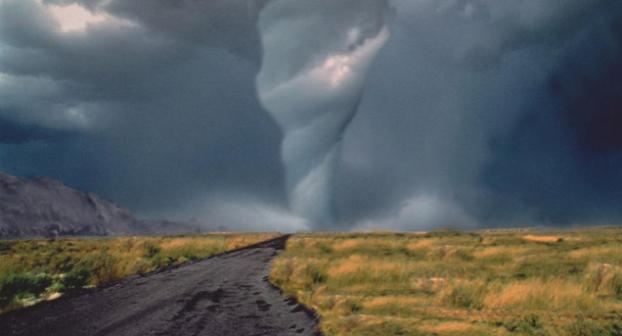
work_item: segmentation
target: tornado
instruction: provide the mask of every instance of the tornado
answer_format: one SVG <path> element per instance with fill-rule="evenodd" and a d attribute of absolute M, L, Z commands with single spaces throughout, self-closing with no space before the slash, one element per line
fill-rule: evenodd
<path fill-rule="evenodd" d="M 256 84 L 259 100 L 283 131 L 281 158 L 285 168 L 287 193 L 290 211 L 317 227 L 332 225 L 335 220 L 333 183 L 335 166 L 338 159 L 343 135 L 356 113 L 363 91 L 369 66 L 390 35 L 386 22 L 390 12 L 387 0 L 273 0 L 266 5 L 259 14 L 258 27 L 263 53 L 261 68 L 256 79 Z"/>

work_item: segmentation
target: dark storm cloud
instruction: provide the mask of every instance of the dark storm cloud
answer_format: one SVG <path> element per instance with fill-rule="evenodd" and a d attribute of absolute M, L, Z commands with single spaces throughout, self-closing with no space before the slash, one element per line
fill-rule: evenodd
<path fill-rule="evenodd" d="M 38 1 L 5 1 L 0 9 L 0 115 L 3 127 L 11 130 L 1 136 L 0 154 L 2 169 L 20 175 L 50 175 L 75 186 L 95 191 L 146 215 L 159 214 L 189 218 L 193 213 L 178 214 L 174 211 L 192 200 L 201 199 L 213 192 L 253 193 L 272 201 L 280 201 L 281 166 L 278 157 L 279 130 L 257 103 L 254 85 L 256 54 L 244 52 L 245 40 L 254 41 L 253 32 L 246 28 L 212 22 L 205 17 L 204 10 L 226 22 L 244 1 L 197 8 L 198 1 L 167 7 L 168 1 L 149 1 L 136 8 L 124 2 L 89 2 L 89 8 L 110 13 L 125 20 L 122 24 L 95 23 L 83 31 L 66 33 L 60 31 L 58 24 Z M 222 48 L 222 32 L 235 29 L 238 43 Z M 167 15 L 173 15 L 188 22 L 165 25 Z M 68 136 L 79 131 L 80 137 Z"/>
<path fill-rule="evenodd" d="M 51 141 L 68 137 L 74 134 L 70 132 L 64 131 L 59 131 L 36 125 L 18 122 L 0 116 L 0 144 L 21 144 L 34 141 Z M 10 111 L 2 114 L 10 114 Z"/>
<path fill-rule="evenodd" d="M 503 0 L 392 0 L 391 36 L 372 65 L 358 115 L 346 131 L 335 190 L 341 227 L 387 226 L 411 230 L 441 225 L 519 225 L 539 223 L 599 222 L 621 218 L 617 202 L 622 196 L 622 147 L 620 109 L 621 58 L 620 53 L 622 5 L 619 1 L 577 0 L 523 1 Z M 248 228 L 261 219 L 280 227 L 301 228 L 287 213 L 279 148 L 283 133 L 259 104 L 254 81 L 263 55 L 255 22 L 266 1 L 228 0 L 200 1 L 140 0 L 0 0 L 0 170 L 22 175 L 47 175 L 101 194 L 144 215 L 212 220 Z M 77 4 L 106 19 L 86 25 L 84 30 L 65 32 L 46 6 Z"/>
<path fill-rule="evenodd" d="M 116 1 L 108 2 L 105 7 L 110 12 L 129 19 L 151 29 L 155 32 L 167 34 L 172 38 L 192 44 L 209 44 L 227 49 L 241 54 L 255 62 L 260 58 L 261 50 L 256 30 L 256 20 L 260 9 L 266 1 L 227 0 L 193 1 L 139 0 L 141 1 Z"/>
<path fill-rule="evenodd" d="M 530 112 L 524 115 L 511 132 L 495 139 L 491 145 L 496 157 L 487 168 L 486 178 L 493 189 L 533 209 L 541 220 L 556 223 L 573 223 L 585 221 L 614 222 L 620 220 L 619 201 L 622 197 L 622 137 L 620 131 L 622 124 L 622 52 L 620 42 L 622 38 L 622 24 L 619 5 L 616 11 L 601 15 L 599 22 L 593 22 L 569 47 L 570 51 L 550 74 L 546 88 L 549 94 L 545 100 L 532 104 Z M 504 206 L 512 208 L 511 204 Z"/>
<path fill-rule="evenodd" d="M 620 182 L 615 172 L 620 171 L 619 148 L 597 159 L 581 154 L 581 133 L 600 134 L 594 139 L 610 148 L 616 141 L 612 130 L 621 128 L 613 103 L 602 96 L 618 97 L 619 79 L 612 77 L 620 37 L 613 35 L 612 30 L 621 15 L 620 2 L 592 1 L 417 1 L 396 1 L 397 19 L 392 28 L 392 36 L 377 61 L 361 106 L 361 112 L 346 136 L 339 188 L 342 216 L 362 226 L 388 226 L 402 228 L 428 228 L 433 226 L 522 225 L 601 221 L 602 200 L 615 205 Z M 565 76 L 558 79 L 573 88 L 561 97 L 550 90 L 555 74 Z M 585 75 L 609 74 L 587 85 Z M 583 70 L 579 71 L 570 59 L 584 60 Z M 597 38 L 609 43 L 582 43 Z M 531 122 L 534 118 L 546 120 L 538 125 Z M 557 215 L 565 210 L 571 215 L 563 217 Z M 609 218 L 618 211 L 610 207 Z M 605 113 L 600 106 L 609 106 Z M 601 189 L 606 192 L 594 197 Z"/>

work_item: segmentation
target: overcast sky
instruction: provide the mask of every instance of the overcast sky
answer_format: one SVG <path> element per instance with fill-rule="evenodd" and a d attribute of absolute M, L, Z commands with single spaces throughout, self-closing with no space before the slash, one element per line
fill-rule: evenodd
<path fill-rule="evenodd" d="M 303 7 L 305 0 L 0 0 L 0 171 L 23 176 L 50 176 L 78 188 L 95 192 L 143 216 L 202 221 L 234 228 L 298 230 L 317 227 L 288 212 L 287 169 L 282 162 L 280 148 L 285 132 L 257 97 L 256 79 L 265 59 L 259 22 L 283 20 L 273 38 L 285 48 L 298 48 L 271 59 L 273 69 L 282 60 L 284 72 L 301 66 L 321 50 L 335 50 L 336 37 L 357 28 L 375 37 L 383 24 L 391 33 L 369 68 L 354 117 L 339 139 L 342 145 L 330 190 L 337 218 L 332 225 L 338 229 L 383 228 L 418 230 L 441 226 L 471 227 L 621 223 L 622 209 L 622 1 L 608 0 L 349 0 L 317 1 L 312 9 Z M 377 11 L 384 18 L 370 30 L 366 18 Z"/>

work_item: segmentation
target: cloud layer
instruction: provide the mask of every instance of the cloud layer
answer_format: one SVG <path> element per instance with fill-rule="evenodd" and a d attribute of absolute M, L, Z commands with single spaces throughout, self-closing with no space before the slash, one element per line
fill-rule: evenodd
<path fill-rule="evenodd" d="M 619 201 L 622 197 L 622 101 L 622 54 L 622 4 L 617 1 L 581 0 L 522 1 L 502 0 L 394 0 L 367 2 L 381 4 L 391 35 L 371 66 L 357 114 L 345 132 L 333 184 L 337 228 L 372 227 L 419 229 L 435 226 L 500 226 L 541 224 L 608 223 L 620 221 Z M 286 173 L 281 161 L 280 144 L 286 133 L 260 104 L 254 82 L 264 60 L 258 20 L 264 10 L 287 0 L 261 1 L 232 0 L 202 1 L 140 0 L 0 0 L 0 170 L 19 175 L 45 175 L 58 178 L 73 186 L 95 191 L 145 216 L 161 216 L 180 219 L 193 218 L 246 229 L 276 227 L 298 230 L 304 225 L 287 216 Z M 276 29 L 283 39 L 302 34 L 305 45 L 292 50 L 287 63 L 275 55 L 273 68 L 288 77 L 303 67 L 322 50 L 334 51 L 341 31 L 334 22 L 343 22 L 367 34 L 369 20 L 356 23 L 361 1 L 330 1 L 333 10 L 307 16 L 285 9 L 270 20 L 303 20 L 308 27 L 323 27 L 325 31 Z M 296 99 L 321 102 L 312 91 Z"/>

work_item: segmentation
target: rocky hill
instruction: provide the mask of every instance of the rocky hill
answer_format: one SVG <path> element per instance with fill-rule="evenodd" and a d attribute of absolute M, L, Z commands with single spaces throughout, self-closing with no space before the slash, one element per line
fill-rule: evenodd
<path fill-rule="evenodd" d="M 103 199 L 93 193 L 83 192 L 69 187 L 58 181 L 48 178 L 40 178 L 28 179 L 12 176 L 0 172 L 0 238 L 41 237 L 46 237 L 70 235 L 89 236 L 134 235 L 195 233 L 198 229 L 190 225 L 165 221 L 146 221 L 137 219 L 129 211 Z"/>

